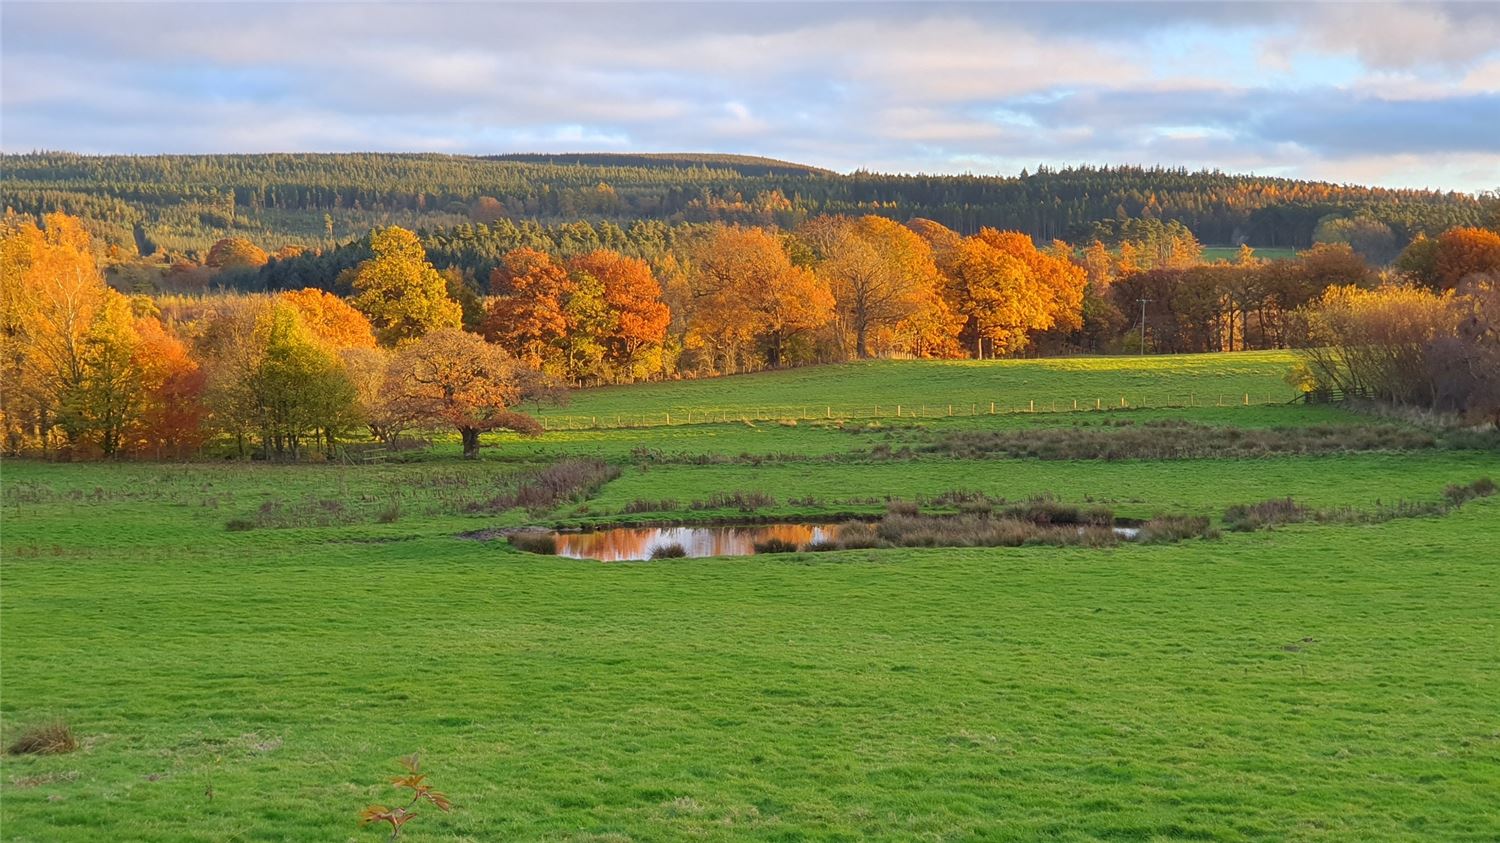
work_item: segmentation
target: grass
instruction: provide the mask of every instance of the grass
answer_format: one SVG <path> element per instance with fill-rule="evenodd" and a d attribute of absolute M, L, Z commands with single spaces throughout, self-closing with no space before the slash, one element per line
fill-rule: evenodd
<path fill-rule="evenodd" d="M 856 410 L 866 415 L 878 405 L 891 416 L 899 403 L 904 414 L 946 415 L 950 405 L 955 413 L 986 412 L 993 401 L 999 411 L 1060 408 L 1095 406 L 1118 406 L 1122 397 L 1131 405 L 1240 403 L 1248 393 L 1253 403 L 1290 400 L 1296 393 L 1283 379 L 1294 357 L 1288 351 L 1173 356 L 1052 358 L 1039 360 L 869 361 L 706 379 L 599 388 L 576 392 L 566 408 L 538 408 L 538 415 L 547 420 L 605 424 L 642 422 L 660 424 L 669 413 L 675 422 L 689 421 L 688 413 L 802 417 Z"/>
<path fill-rule="evenodd" d="M 905 461 L 867 461 L 856 454 L 881 441 L 901 447 L 956 431 L 1041 431 L 1109 420 L 1175 419 L 1248 429 L 1373 423 L 1328 407 L 1275 406 L 948 418 L 854 432 L 831 425 L 727 424 L 487 438 L 484 460 L 461 462 L 451 442 L 386 465 L 0 464 L 0 730 L 8 741 L 35 724 L 67 722 L 80 748 L 69 754 L 0 757 L 0 819 L 7 841 L 383 839 L 355 823 L 360 808 L 387 798 L 391 764 L 414 750 L 454 803 L 452 814 L 428 812 L 409 828 L 410 840 L 886 840 L 941 839 L 1486 840 L 1500 835 L 1500 741 L 1494 644 L 1499 638 L 1500 501 L 1474 482 L 1500 474 L 1496 451 L 1445 447 L 1234 458 L 1084 460 L 921 454 Z M 605 523 L 644 518 L 768 517 L 927 512 L 1004 513 L 1046 492 L 1053 519 L 1102 508 L 1170 530 L 1217 529 L 1230 506 L 1281 499 L 1327 512 L 1412 501 L 1448 513 L 1367 523 L 1297 523 L 1176 543 L 1075 547 L 839 549 L 605 565 L 542 555 L 460 534 L 553 523 Z M 786 374 L 873 393 L 899 363 Z M 670 385 L 635 405 L 652 413 L 687 387 L 732 392 L 754 378 Z M 812 460 L 708 463 L 643 459 L 641 449 L 686 457 L 797 454 Z M 1164 391 L 1196 378 L 1244 378 L 1161 362 Z M 1011 366 L 1015 379 L 1054 378 L 1050 362 Z M 516 492 L 536 487 L 552 508 L 528 512 Z"/>

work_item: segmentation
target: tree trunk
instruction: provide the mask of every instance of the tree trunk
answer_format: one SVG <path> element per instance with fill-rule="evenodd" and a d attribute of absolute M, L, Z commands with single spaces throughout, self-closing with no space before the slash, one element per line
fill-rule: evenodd
<path fill-rule="evenodd" d="M 479 454 L 479 430 L 476 428 L 466 428 L 459 428 L 461 436 L 463 451 L 463 457 L 467 459 L 476 459 Z"/>

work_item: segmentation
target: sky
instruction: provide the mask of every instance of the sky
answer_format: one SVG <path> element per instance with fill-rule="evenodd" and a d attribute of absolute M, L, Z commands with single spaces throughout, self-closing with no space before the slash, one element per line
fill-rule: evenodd
<path fill-rule="evenodd" d="M 726 152 L 768 156 L 844 171 L 1011 174 L 1040 165 L 1156 164 L 1389 186 L 1476 191 L 1500 189 L 1500 3 L 863 3 L 486 4 L 482 3 L 5 3 L 0 3 L 0 148 L 9 153 L 41 149 L 96 153 L 417 151 L 474 154 L 517 152 Z"/>

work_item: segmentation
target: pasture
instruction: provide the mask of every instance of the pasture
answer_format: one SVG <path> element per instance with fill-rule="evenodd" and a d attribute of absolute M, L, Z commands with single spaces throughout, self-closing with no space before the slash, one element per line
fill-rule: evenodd
<path fill-rule="evenodd" d="M 455 810 L 413 819 L 402 840 L 1486 840 L 1500 835 L 1500 683 L 1499 496 L 1473 500 L 1447 514 L 1291 525 L 1170 544 L 1109 547 L 898 548 L 606 564 L 530 554 L 464 534 L 524 524 L 599 524 L 741 514 L 685 505 L 730 491 L 764 492 L 759 519 L 882 512 L 886 498 L 929 499 L 960 489 L 1016 500 L 1041 493 L 1143 519 L 1162 512 L 1221 517 L 1228 506 L 1290 496 L 1309 506 L 1371 513 L 1399 501 L 1438 502 L 1446 485 L 1500 476 L 1493 439 L 1453 436 L 1329 407 L 1269 403 L 1168 407 L 1174 395 L 1284 393 L 1285 354 L 945 363 L 884 362 L 582 392 L 547 418 L 908 401 L 937 405 L 1134 394 L 1130 409 L 867 420 L 744 421 L 488 436 L 481 461 L 461 462 L 455 442 L 365 465 L 4 463 L 0 542 L 0 728 L 6 743 L 28 725 L 62 719 L 82 744 L 72 754 L 3 756 L 0 819 L 7 841 L 382 840 L 381 831 L 355 825 L 364 805 L 389 799 L 395 758 L 414 751 Z M 539 511 L 497 508 L 492 501 L 544 465 L 578 457 L 599 459 L 621 472 L 596 491 Z M 1071 449 L 1128 441 L 1254 441 L 1258 451 L 1078 459 Z M 1033 440 L 1055 444 L 1031 457 L 973 447 Z"/>

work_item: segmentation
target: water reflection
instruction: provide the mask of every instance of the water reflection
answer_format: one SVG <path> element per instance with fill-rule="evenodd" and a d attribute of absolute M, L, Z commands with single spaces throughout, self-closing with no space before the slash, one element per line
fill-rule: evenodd
<path fill-rule="evenodd" d="M 840 526 L 833 524 L 766 524 L 746 526 L 727 526 L 622 527 L 586 532 L 560 532 L 555 534 L 558 556 L 606 561 L 647 560 L 657 548 L 680 544 L 688 557 L 741 556 L 754 554 L 754 544 L 773 539 L 794 543 L 801 549 L 812 542 L 837 540 Z"/>

